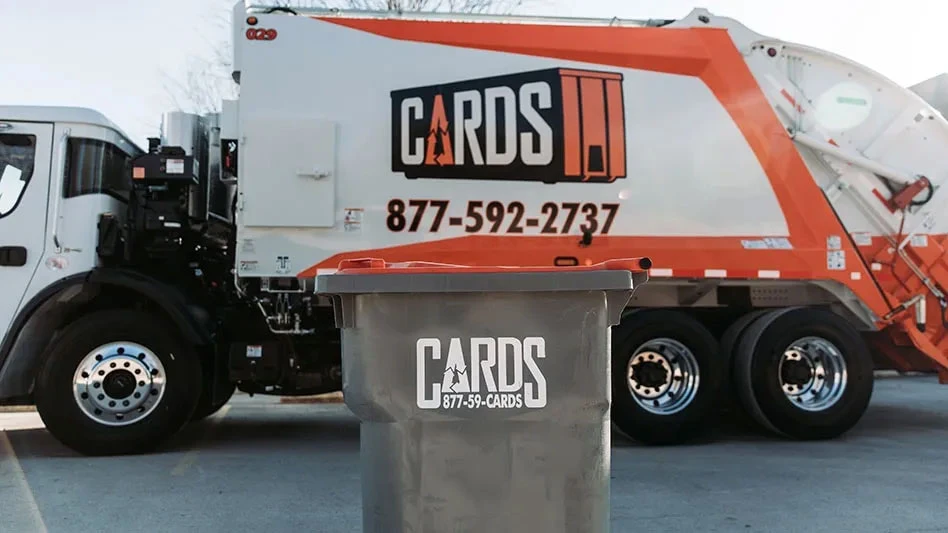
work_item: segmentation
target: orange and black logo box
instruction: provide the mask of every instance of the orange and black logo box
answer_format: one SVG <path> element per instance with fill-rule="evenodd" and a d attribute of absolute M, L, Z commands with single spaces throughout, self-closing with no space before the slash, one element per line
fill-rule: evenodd
<path fill-rule="evenodd" d="M 557 68 L 392 91 L 392 171 L 404 173 L 408 178 L 421 178 L 540 181 L 548 183 L 567 182 L 610 182 L 626 176 L 625 118 L 622 73 Z"/>

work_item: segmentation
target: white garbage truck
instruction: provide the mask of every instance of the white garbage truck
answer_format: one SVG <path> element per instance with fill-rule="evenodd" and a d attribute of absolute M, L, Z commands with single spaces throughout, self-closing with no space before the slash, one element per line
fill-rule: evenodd
<path fill-rule="evenodd" d="M 764 430 L 792 439 L 828 439 L 852 429 L 868 407 L 879 360 L 900 368 L 924 364 L 948 379 L 948 285 L 946 193 L 939 193 L 948 175 L 948 121 L 920 95 L 863 66 L 828 52 L 758 34 L 735 20 L 697 8 L 683 18 L 662 20 L 578 19 L 269 8 L 239 2 L 233 11 L 233 74 L 240 96 L 209 115 L 167 112 L 160 132 L 143 150 L 100 114 L 83 108 L 0 106 L 0 400 L 34 403 L 52 435 L 87 455 L 141 452 L 222 406 L 236 389 L 254 394 L 305 395 L 341 390 L 340 341 L 329 300 L 315 290 L 315 279 L 347 260 L 365 258 L 478 266 L 583 266 L 617 258 L 640 257 L 650 276 L 612 332 L 612 420 L 623 433 L 644 443 L 683 443 L 709 428 L 719 405 L 733 399 Z M 572 357 L 549 345 L 547 357 Z"/>

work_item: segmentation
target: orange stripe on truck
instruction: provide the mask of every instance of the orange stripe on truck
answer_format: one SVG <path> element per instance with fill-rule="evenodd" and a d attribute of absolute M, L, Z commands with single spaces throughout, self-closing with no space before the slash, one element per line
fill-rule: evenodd
<path fill-rule="evenodd" d="M 460 237 L 420 242 L 381 248 L 356 250 L 337 254 L 300 273 L 300 277 L 316 276 L 317 269 L 336 269 L 341 261 L 369 257 L 383 258 L 390 263 L 421 260 L 475 266 L 520 265 L 550 265 L 557 256 L 580 265 L 599 263 L 607 259 L 625 256 L 634 251 L 643 251 L 642 255 L 652 259 L 652 270 L 671 271 L 675 277 L 705 277 L 707 270 L 723 271 L 732 277 L 758 278 L 760 271 L 783 271 L 783 278 L 808 279 L 826 278 L 825 273 L 813 265 L 825 264 L 825 252 L 817 250 L 744 249 L 742 241 L 760 239 L 754 236 L 740 237 L 689 237 L 596 236 L 591 247 L 577 247 L 578 235 L 548 236 L 527 236 L 471 235 Z"/>

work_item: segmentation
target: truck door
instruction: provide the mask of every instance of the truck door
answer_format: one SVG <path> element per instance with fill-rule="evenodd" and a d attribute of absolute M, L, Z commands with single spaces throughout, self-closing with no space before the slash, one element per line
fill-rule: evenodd
<path fill-rule="evenodd" d="M 53 124 L 10 122 L 0 119 L 0 331 L 5 335 L 21 304 L 25 293 L 44 254 L 49 189 Z"/>

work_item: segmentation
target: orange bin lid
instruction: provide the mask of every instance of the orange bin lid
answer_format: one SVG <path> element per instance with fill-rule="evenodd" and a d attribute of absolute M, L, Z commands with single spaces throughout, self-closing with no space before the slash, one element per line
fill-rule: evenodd
<path fill-rule="evenodd" d="M 463 265 L 418 261 L 390 263 L 378 258 L 370 258 L 350 259 L 341 261 L 336 274 L 417 274 L 488 273 L 524 273 L 613 271 L 646 272 L 652 266 L 649 258 L 641 258 L 630 258 L 614 259 L 591 265 L 581 266 L 542 266 L 528 267 L 506 266 L 482 266 L 474 267 Z"/>

